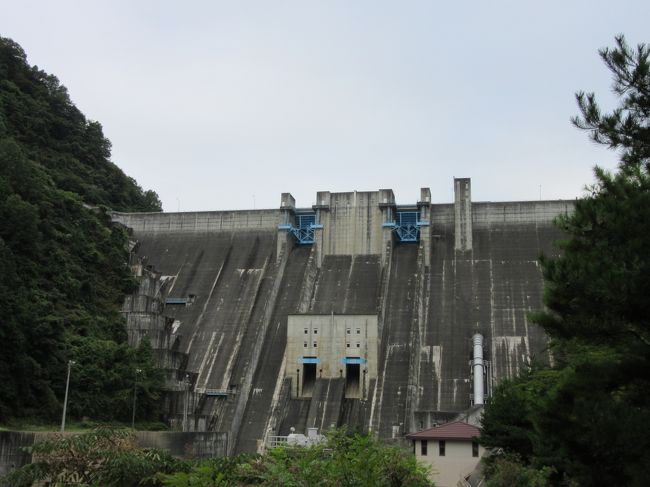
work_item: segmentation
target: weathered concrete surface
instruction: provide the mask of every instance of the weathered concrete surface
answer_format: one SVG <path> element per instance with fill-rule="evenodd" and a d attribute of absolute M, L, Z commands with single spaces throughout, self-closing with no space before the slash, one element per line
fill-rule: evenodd
<path fill-rule="evenodd" d="M 164 298 L 191 298 L 191 305 L 166 305 L 164 314 L 172 320 L 174 333 L 182 337 L 179 348 L 188 358 L 184 371 L 191 383 L 191 390 L 204 395 L 198 402 L 193 402 L 189 411 L 190 421 L 185 425 L 197 425 L 201 428 L 230 432 L 233 438 L 237 438 L 231 427 L 238 426 L 237 409 L 232 406 L 246 407 L 240 396 L 247 396 L 251 383 L 249 377 L 254 372 L 250 364 L 256 364 L 260 349 L 256 344 L 262 342 L 266 310 L 274 304 L 274 285 L 279 269 L 275 257 L 275 229 L 267 231 L 213 232 L 188 233 L 184 231 L 172 232 L 134 233 L 140 242 L 138 254 L 145 263 L 155 263 L 156 270 L 162 274 L 167 283 L 162 292 Z M 180 427 L 185 398 L 180 398 L 175 409 L 169 413 Z M 195 421 L 195 417 L 206 417 L 206 424 Z"/>
<path fill-rule="evenodd" d="M 34 432 L 5 431 L 0 431 L 0 477 L 22 466 L 31 462 L 31 455 L 21 450 L 34 444 Z"/>
<path fill-rule="evenodd" d="M 404 429 L 406 418 L 406 400 L 409 383 L 409 364 L 412 354 L 410 345 L 412 328 L 417 325 L 416 287 L 418 246 L 414 244 L 401 244 L 394 248 L 391 261 L 389 285 L 383 322 L 382 349 L 380 356 L 380 371 L 371 408 L 371 427 L 383 438 L 394 438 L 408 432 Z"/>
<path fill-rule="evenodd" d="M 321 222 L 323 226 L 322 246 L 323 256 L 336 255 L 380 254 L 382 247 L 382 213 L 379 206 L 379 192 L 354 192 L 346 193 L 330 193 L 329 210 L 321 212 Z"/>
<path fill-rule="evenodd" d="M 307 427 L 316 427 L 320 431 L 324 431 L 332 427 L 337 427 L 341 410 L 341 405 L 344 397 L 345 387 L 345 379 L 339 378 L 337 379 L 317 379 L 314 388 L 307 418 Z"/>
<path fill-rule="evenodd" d="M 283 408 L 279 407 L 282 398 L 288 397 L 289 391 L 284 384 L 284 361 L 287 331 L 287 316 L 297 312 L 303 301 L 308 301 L 311 293 L 302 286 L 306 278 L 311 248 L 303 247 L 293 249 L 289 255 L 287 265 L 276 301 L 273 305 L 272 316 L 263 340 L 263 346 L 258 364 L 254 372 L 254 376 L 243 418 L 235 446 L 236 451 L 256 452 L 258 448 L 258 443 L 262 442 L 266 434 L 277 430 L 279 423 L 277 415 Z"/>
<path fill-rule="evenodd" d="M 315 208 L 324 227 L 317 230 L 313 247 L 297 247 L 278 226 L 286 214 L 280 210 L 170 214 L 115 214 L 115 219 L 133 229 L 137 261 L 159 273 L 161 284 L 149 284 L 154 293 L 142 291 L 124 306 L 137 339 L 149 335 L 159 346 L 187 356 L 185 363 L 172 363 L 178 383 L 187 375 L 190 382 L 190 409 L 187 428 L 227 432 L 231 439 L 228 452 L 256 451 L 268 435 L 287 434 L 292 426 L 301 432 L 309 425 L 345 424 L 359 431 L 371 430 L 388 439 L 468 408 L 471 404 L 471 336 L 478 331 L 484 336 L 488 394 L 491 385 L 514 374 L 531 360 L 549 360 L 543 332 L 528 321 L 527 312 L 540 308 L 543 282 L 537 259 L 541 253 L 555 254 L 552 242 L 562 236 L 552 224 L 553 217 L 572 211 L 573 202 L 555 201 L 491 203 L 471 203 L 470 180 L 460 180 L 455 204 L 431 204 L 428 189 L 422 188 L 417 206 L 422 221 L 420 244 L 398 244 L 383 221 L 395 208 L 391 190 L 348 193 L 319 192 Z M 366 399 L 345 399 L 346 385 L 334 377 L 315 382 L 311 399 L 291 398 L 296 396 L 295 365 L 287 362 L 287 316 L 291 314 L 332 315 L 378 315 L 378 378 L 368 380 Z M 179 386 L 168 401 L 171 422 L 180 428 L 185 393 Z M 167 298 L 188 298 L 189 306 L 164 304 Z"/>

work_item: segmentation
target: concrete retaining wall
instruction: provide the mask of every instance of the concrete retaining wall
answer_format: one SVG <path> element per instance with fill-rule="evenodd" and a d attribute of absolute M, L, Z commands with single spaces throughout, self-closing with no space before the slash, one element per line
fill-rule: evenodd
<path fill-rule="evenodd" d="M 19 467 L 31 462 L 31 455 L 22 451 L 23 448 L 33 445 L 35 433 L 31 432 L 0 431 L 0 477 Z"/>

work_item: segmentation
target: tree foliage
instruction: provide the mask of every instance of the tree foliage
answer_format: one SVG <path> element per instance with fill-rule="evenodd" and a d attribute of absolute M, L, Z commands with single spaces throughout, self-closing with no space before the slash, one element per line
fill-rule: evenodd
<path fill-rule="evenodd" d="M 117 487 L 134 487 L 140 485 L 151 485 L 173 487 L 218 487 L 255 485 L 296 487 L 300 486 L 375 487 L 434 487 L 427 477 L 427 470 L 416 462 L 413 454 L 395 446 L 385 446 L 372 437 L 359 435 L 350 436 L 341 431 L 334 431 L 329 434 L 327 443 L 308 447 L 281 447 L 269 450 L 263 455 L 242 455 L 189 462 L 178 460 L 158 450 L 136 448 L 132 433 L 122 430 L 100 429 L 86 434 L 55 438 L 32 446 L 35 462 L 16 470 L 0 481 L 0 487 L 26 487 L 35 482 L 44 482 L 48 485 L 77 485 Z"/>
<path fill-rule="evenodd" d="M 616 36 L 616 46 L 612 48 L 605 48 L 599 51 L 601 57 L 613 76 L 613 92 L 621 98 L 620 106 L 611 113 L 603 115 L 593 93 L 578 92 L 576 96 L 581 115 L 571 119 L 578 128 L 588 131 L 593 141 L 622 151 L 621 168 L 642 165 L 647 173 L 650 159 L 650 46 L 641 43 L 635 50 L 627 45 L 623 35 Z"/>
<path fill-rule="evenodd" d="M 126 343 L 126 330 L 119 310 L 124 296 L 135 286 L 127 264 L 127 237 L 124 230 L 112 225 L 105 207 L 92 208 L 87 205 L 106 205 L 123 210 L 160 210 L 155 193 L 145 193 L 109 161 L 110 145 L 96 122 L 89 122 L 71 102 L 64 87 L 52 76 L 28 65 L 23 50 L 11 40 L 0 37 L 0 348 L 0 422 L 16 417 L 37 416 L 50 420 L 60 416 L 67 360 L 76 360 L 71 379 L 70 411 L 72 415 L 127 419 L 135 368 L 146 370 L 151 398 L 143 394 L 142 413 L 155 410 L 154 401 L 162 379 L 155 370 L 150 349 L 130 350 Z"/>
<path fill-rule="evenodd" d="M 55 77 L 29 65 L 25 54 L 21 47 L 10 39 L 0 37 L 0 136 L 12 138 L 22 149 L 26 158 L 36 162 L 57 188 L 79 195 L 85 203 L 92 205 L 104 205 L 118 211 L 161 211 L 160 200 L 153 191 L 143 191 L 133 179 L 128 177 L 110 159 L 111 143 L 103 134 L 101 125 L 97 122 L 87 120 L 71 101 L 66 88 Z"/>
<path fill-rule="evenodd" d="M 165 472 L 169 473 L 188 468 L 188 464 L 173 457 L 163 450 L 138 448 L 133 433 L 126 430 L 107 429 L 103 428 L 80 435 L 56 436 L 52 439 L 36 443 L 30 450 L 34 458 L 34 462 L 14 471 L 0 480 L 0 487 L 29 487 L 35 484 L 41 485 L 64 486 L 72 485 L 80 486 L 125 487 L 144 485 L 160 485 L 153 478 L 155 474 Z"/>
<path fill-rule="evenodd" d="M 521 461 L 517 455 L 500 455 L 493 461 L 488 470 L 489 477 L 486 483 L 486 487 L 548 487 L 552 485 L 551 477 L 555 471 L 552 467 L 543 467 L 539 469 L 527 465 Z"/>
<path fill-rule="evenodd" d="M 554 469 L 550 479 L 555 484 L 574 482 L 580 485 L 645 485 L 646 468 L 650 463 L 650 263 L 650 140 L 650 86 L 648 46 L 642 44 L 633 51 L 620 36 L 614 48 L 601 50 L 600 54 L 614 76 L 613 91 L 621 97 L 620 106 L 610 114 L 602 114 L 593 94 L 577 93 L 581 116 L 574 119 L 574 124 L 590 132 L 592 139 L 620 151 L 621 159 L 619 170 L 612 174 L 596 167 L 596 182 L 589 188 L 589 194 L 576 202 L 574 213 L 559 218 L 557 224 L 565 231 L 566 239 L 559 243 L 562 251 L 559 258 L 543 258 L 546 311 L 533 314 L 533 319 L 551 336 L 554 368 L 533 370 L 499 387 L 484 416 L 482 442 L 507 454 L 517 454 L 524 464 L 539 469 L 547 467 Z"/>
<path fill-rule="evenodd" d="M 321 486 L 388 487 L 424 487 L 434 485 L 427 479 L 427 470 L 417 462 L 412 454 L 396 446 L 386 446 L 370 436 L 360 435 L 348 435 L 340 430 L 329 433 L 327 443 L 306 447 L 281 447 L 270 450 L 264 456 L 244 456 L 233 459 L 218 459 L 200 463 L 189 472 L 158 476 L 166 487 L 177 487 L 206 486 L 204 487 L 249 485 L 298 487 L 317 485 Z"/>

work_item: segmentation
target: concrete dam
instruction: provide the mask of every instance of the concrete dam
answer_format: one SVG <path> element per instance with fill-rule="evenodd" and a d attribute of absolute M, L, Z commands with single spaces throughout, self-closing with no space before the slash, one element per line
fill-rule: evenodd
<path fill-rule="evenodd" d="M 435 424 L 488 399 L 493 386 L 534 360 L 549 363 L 544 332 L 528 320 L 527 313 L 542 307 L 543 282 L 538 257 L 558 253 L 552 243 L 562 237 L 552 219 L 573 210 L 572 201 L 472 202 L 470 179 L 454 179 L 454 203 L 432 204 L 429 188 L 422 188 L 418 200 L 409 205 L 397 205 L 392 190 L 338 193 L 318 192 L 313 207 L 299 208 L 290 193 L 283 193 L 279 209 L 175 213 L 113 213 L 113 220 L 131 231 L 131 265 L 140 282 L 138 291 L 126 299 L 123 307 L 131 345 L 149 339 L 167 376 L 166 412 L 174 430 L 227 432 L 229 453 L 256 452 L 274 437 L 313 427 L 343 426 L 389 439 Z M 482 351 L 480 362 L 472 355 Z"/>

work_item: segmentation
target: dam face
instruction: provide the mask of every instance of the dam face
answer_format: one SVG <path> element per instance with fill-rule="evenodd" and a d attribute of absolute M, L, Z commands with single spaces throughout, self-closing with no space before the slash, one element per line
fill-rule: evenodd
<path fill-rule="evenodd" d="M 478 333 L 484 337 L 482 366 L 487 402 L 493 386 L 535 360 L 546 364 L 550 360 L 543 331 L 528 321 L 527 312 L 541 308 L 543 283 L 538 256 L 558 253 L 552 244 L 562 236 L 552 219 L 573 210 L 572 201 L 472 203 L 470 179 L 456 179 L 454 204 L 433 204 L 427 187 L 413 205 L 396 205 L 392 190 L 343 193 L 319 192 L 312 208 L 297 208 L 291 194 L 282 194 L 280 209 L 218 212 L 113 214 L 113 220 L 132 230 L 132 267 L 140 281 L 140 288 L 123 303 L 131 345 L 149 339 L 167 376 L 166 410 L 173 428 L 186 431 L 212 431 L 228 433 L 228 453 L 258 451 L 270 437 L 313 427 L 343 426 L 389 439 L 425 427 L 473 405 L 472 337 Z"/>

